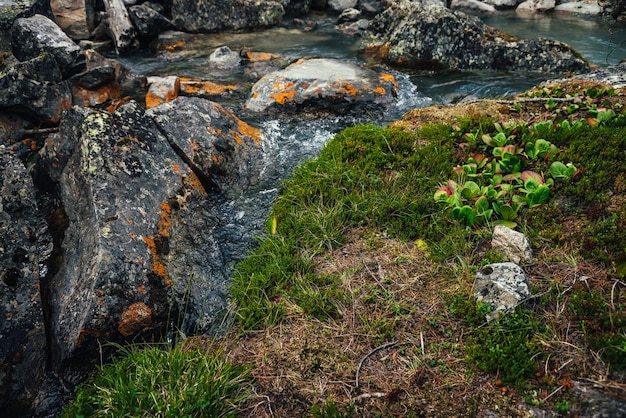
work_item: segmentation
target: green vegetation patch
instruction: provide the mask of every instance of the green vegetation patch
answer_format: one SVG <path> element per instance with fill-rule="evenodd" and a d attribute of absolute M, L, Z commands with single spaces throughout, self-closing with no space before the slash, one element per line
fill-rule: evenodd
<path fill-rule="evenodd" d="M 241 326 L 245 328 L 256 328 L 275 323 L 285 317 L 285 305 L 296 305 L 304 312 L 319 319 L 334 317 L 337 311 L 333 304 L 343 297 L 338 290 L 339 277 L 317 276 L 312 273 L 312 258 L 321 253 L 339 247 L 344 241 L 344 230 L 353 227 L 374 227 L 396 237 L 409 240 L 418 238 L 439 244 L 433 248 L 433 256 L 443 258 L 455 253 L 463 253 L 466 245 L 465 229 L 459 225 L 448 225 L 440 220 L 441 216 L 432 201 L 431 192 L 441 175 L 450 171 L 457 161 L 451 127 L 442 125 L 430 125 L 421 131 L 410 133 L 395 129 L 367 126 L 348 128 L 334 137 L 317 158 L 302 165 L 285 184 L 274 206 L 267 237 L 261 240 L 259 248 L 238 265 L 231 290 L 232 296 L 237 303 Z"/>
<path fill-rule="evenodd" d="M 247 398 L 246 387 L 248 372 L 246 368 L 230 364 L 218 354 L 209 354 L 194 350 L 183 350 L 180 346 L 168 350 L 157 347 L 148 348 L 137 346 L 121 350 L 122 356 L 100 369 L 96 375 L 78 388 L 75 400 L 64 409 L 63 417 L 224 417 L 235 416 L 238 404 Z"/>

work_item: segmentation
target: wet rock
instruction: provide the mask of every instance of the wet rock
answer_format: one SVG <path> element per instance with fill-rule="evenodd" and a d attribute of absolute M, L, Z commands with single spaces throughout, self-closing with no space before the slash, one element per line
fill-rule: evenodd
<path fill-rule="evenodd" d="M 54 21 L 42 15 L 37 15 L 27 18 L 21 18 L 16 20 L 13 26 L 11 43 L 13 55 L 21 61 L 29 60 L 37 57 L 44 53 L 49 53 L 56 60 L 64 78 L 68 77 L 84 70 L 85 68 L 85 56 L 80 47 L 76 44 L 58 27 Z"/>
<path fill-rule="evenodd" d="M 571 2 L 563 3 L 555 5 L 554 12 L 557 13 L 571 14 L 586 15 L 597 16 L 601 14 L 601 9 L 597 2 L 581 1 L 575 1 Z"/>
<path fill-rule="evenodd" d="M 46 361 L 46 346 L 39 278 L 46 274 L 46 262 L 50 254 L 51 244 L 44 218 L 38 211 L 32 180 L 21 161 L 9 152 L 5 146 L 0 146 L 0 311 L 1 318 L 0 323 L 0 416 L 29 416 L 40 385 L 44 377 Z"/>
<path fill-rule="evenodd" d="M 42 152 L 42 171 L 47 170 L 52 183 L 58 181 L 61 205 L 55 212 L 56 237 L 63 256 L 47 280 L 46 286 L 49 294 L 49 331 L 52 370 L 71 383 L 76 383 L 93 365 L 98 358 L 101 344 L 106 355 L 110 349 L 105 342 L 150 339 L 163 335 L 167 318 L 175 309 L 170 306 L 168 289 L 172 282 L 159 257 L 167 253 L 171 222 L 172 204 L 189 171 L 136 102 L 130 102 L 111 114 L 87 108 L 74 107 L 64 115 L 60 125 L 60 143 L 47 143 Z"/>
<path fill-rule="evenodd" d="M 181 77 L 180 79 L 180 94 L 186 96 L 199 97 L 209 99 L 219 97 L 231 96 L 240 90 L 234 85 L 228 85 L 220 84 L 205 80 Z"/>
<path fill-rule="evenodd" d="M 102 66 L 93 68 L 76 75 L 69 80 L 72 86 L 72 96 L 73 104 L 86 107 L 99 105 L 111 100 L 120 98 L 120 86 L 116 79 L 116 69 L 110 66 Z"/>
<path fill-rule="evenodd" d="M 352 112 L 382 112 L 392 103 L 397 86 L 394 76 L 387 74 L 380 74 L 353 64 L 332 59 L 299 60 L 285 69 L 266 75 L 253 86 L 250 98 L 246 101 L 245 108 L 255 112 L 275 111 L 304 112 L 330 112 L 341 114 Z"/>
<path fill-rule="evenodd" d="M 72 106 L 72 97 L 68 82 L 62 80 L 62 74 L 56 60 L 47 52 L 35 58 L 16 64 L 0 74 L 0 89 L 3 93 L 0 97 L 0 108 L 8 112 L 19 114 L 34 122 L 45 125 L 52 125 L 59 122 L 62 112 Z"/>
<path fill-rule="evenodd" d="M 146 107 L 151 108 L 173 100 L 178 97 L 180 89 L 180 81 L 178 77 L 174 76 L 169 76 L 165 77 L 148 77 L 147 81 L 150 86 L 146 95 Z"/>
<path fill-rule="evenodd" d="M 3 0 L 0 4 L 0 51 L 10 51 L 10 34 L 13 24 L 16 19 L 30 17 L 38 14 L 53 18 L 49 0 Z"/>
<path fill-rule="evenodd" d="M 566 80 L 574 79 L 594 81 L 608 84 L 616 88 L 621 88 L 626 86 L 626 60 L 624 60 L 618 64 L 612 65 L 594 70 L 593 72 L 575 76 Z M 560 81 L 566 81 L 565 79 Z M 555 81 L 559 82 L 559 80 Z"/>
<path fill-rule="evenodd" d="M 626 3 L 622 0 L 598 0 L 597 3 L 602 10 L 602 15 L 610 16 L 617 20 L 622 22 L 626 21 Z"/>
<path fill-rule="evenodd" d="M 160 33 L 166 30 L 173 29 L 173 26 L 170 21 L 158 12 L 143 4 L 141 5 L 133 6 L 128 9 L 130 17 L 138 33 L 139 37 L 145 40 L 148 40 L 156 36 Z"/>
<path fill-rule="evenodd" d="M 230 0 L 173 0 L 171 12 L 174 25 L 180 30 L 191 32 L 215 32 L 225 30 L 237 30 L 272 26 L 280 22 L 285 14 L 285 10 L 280 2 L 276 1 Z"/>
<path fill-rule="evenodd" d="M 517 264 L 528 264 L 532 263 L 532 248 L 529 240 L 524 234 L 509 228 L 498 224 L 494 229 L 491 242 L 492 246 L 492 250 L 504 256 L 505 260 L 513 262 Z"/>
<path fill-rule="evenodd" d="M 59 27 L 70 37 L 75 40 L 81 40 L 88 39 L 95 27 L 96 15 L 95 0 L 50 0 L 50 4 L 54 18 Z"/>
<path fill-rule="evenodd" d="M 221 69 L 233 69 L 238 67 L 241 63 L 241 58 L 238 53 L 234 52 L 227 46 L 218 47 L 214 52 L 210 54 L 208 61 L 209 65 Z"/>
<path fill-rule="evenodd" d="M 311 7 L 312 0 L 280 0 L 283 6 L 285 11 L 285 17 L 301 16 L 306 15 L 309 11 Z"/>
<path fill-rule="evenodd" d="M 368 16 L 374 16 L 384 10 L 385 2 L 378 0 L 359 0 L 358 3 L 357 9 L 363 13 Z"/>
<path fill-rule="evenodd" d="M 477 15 L 484 14 L 496 13 L 497 9 L 493 6 L 481 1 L 477 0 L 452 0 L 450 5 L 450 9 L 455 10 L 459 10 L 465 12 L 469 14 Z"/>
<path fill-rule="evenodd" d="M 504 9 L 510 9 L 515 8 L 518 4 L 522 2 L 524 0 L 485 0 L 484 3 L 490 5 L 499 10 Z"/>
<path fill-rule="evenodd" d="M 530 295 L 529 287 L 527 278 L 523 270 L 515 263 L 508 262 L 504 263 L 496 263 L 484 266 L 478 271 L 474 284 L 473 294 L 477 302 L 489 303 L 494 310 L 487 315 L 487 320 L 491 320 L 497 318 L 500 314 L 510 312 Z"/>
<path fill-rule="evenodd" d="M 119 92 L 120 96 L 127 96 L 138 97 L 145 93 L 147 89 L 147 77 L 134 74 L 119 61 L 114 59 L 104 57 L 96 51 L 88 49 L 84 52 L 87 58 L 87 71 L 102 67 L 109 67 L 115 69 L 115 80 L 102 86 L 110 86 L 112 91 L 117 84 L 119 87 Z"/>
<path fill-rule="evenodd" d="M 519 14 L 526 14 L 545 13 L 554 9 L 556 5 L 556 0 L 527 0 L 517 6 L 516 11 Z"/>
<path fill-rule="evenodd" d="M 416 3 L 402 1 L 393 5 L 373 19 L 368 29 L 364 34 L 361 48 L 377 59 L 381 59 L 393 65 L 424 69 L 442 69 L 446 68 L 496 70 L 519 72 L 589 72 L 589 64 L 574 51 L 564 43 L 540 38 L 521 40 L 485 25 L 476 17 L 470 16 L 458 11 L 451 11 L 442 7 L 422 7 Z"/>
<path fill-rule="evenodd" d="M 242 188 L 257 182 L 256 176 L 260 159 L 260 148 L 261 134 L 259 130 L 249 125 L 218 104 L 201 98 L 181 97 L 175 100 L 149 110 L 148 115 L 152 116 L 166 133 L 175 148 L 180 149 L 195 172 L 200 178 L 211 179 L 215 187 L 225 193 L 236 194 Z"/>
<path fill-rule="evenodd" d="M 361 11 L 358 10 L 353 8 L 349 8 L 342 11 L 338 18 L 338 22 L 339 24 L 351 22 L 355 22 L 359 19 L 361 15 Z"/>
<path fill-rule="evenodd" d="M 356 0 L 328 0 L 326 8 L 327 12 L 334 14 L 340 14 L 347 9 L 353 9 L 357 7 L 358 1 Z"/>

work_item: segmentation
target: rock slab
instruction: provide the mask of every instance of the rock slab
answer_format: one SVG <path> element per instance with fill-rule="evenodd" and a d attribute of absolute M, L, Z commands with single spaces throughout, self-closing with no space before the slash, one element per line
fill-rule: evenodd
<path fill-rule="evenodd" d="M 476 301 L 490 304 L 493 309 L 487 316 L 488 321 L 497 318 L 499 315 L 513 311 L 518 305 L 530 295 L 530 291 L 527 277 L 523 270 L 515 263 L 508 262 L 504 263 L 496 263 L 483 266 L 478 272 L 475 280 L 473 293 Z"/>

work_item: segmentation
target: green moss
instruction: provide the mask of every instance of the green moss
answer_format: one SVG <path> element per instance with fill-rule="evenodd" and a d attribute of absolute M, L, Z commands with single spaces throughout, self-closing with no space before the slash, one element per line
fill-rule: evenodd
<path fill-rule="evenodd" d="M 441 173 L 449 172 L 455 162 L 453 129 L 442 125 L 430 125 L 427 129 L 414 133 L 373 126 L 362 126 L 345 129 L 331 140 L 317 158 L 304 164 L 284 183 L 282 192 L 275 202 L 268 226 L 268 237 L 261 240 L 259 249 L 238 265 L 231 290 L 243 327 L 252 328 L 274 323 L 283 317 L 285 301 L 289 300 L 311 316 L 321 319 L 334 316 L 336 311 L 331 305 L 341 298 L 335 279 L 313 275 L 308 260 L 324 251 L 339 247 L 344 241 L 345 228 L 364 226 L 374 227 L 398 238 L 411 240 L 419 238 L 433 243 L 432 258 L 443 259 L 454 254 L 464 253 L 468 247 L 465 228 L 445 223 L 432 203 L 430 190 L 435 187 Z"/>

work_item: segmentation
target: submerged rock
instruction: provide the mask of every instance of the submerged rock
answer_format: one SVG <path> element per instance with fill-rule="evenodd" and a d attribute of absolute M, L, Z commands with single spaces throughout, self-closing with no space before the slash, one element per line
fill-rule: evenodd
<path fill-rule="evenodd" d="M 246 109 L 256 112 L 272 111 L 305 112 L 317 112 L 328 111 L 339 114 L 351 112 L 372 112 L 379 113 L 386 110 L 393 101 L 397 86 L 395 79 L 391 74 L 380 74 L 354 64 L 333 59 L 311 59 L 299 61 L 282 70 L 271 73 L 263 77 L 253 86 L 251 94 L 245 105 Z"/>
<path fill-rule="evenodd" d="M 561 42 L 542 38 L 521 40 L 485 25 L 476 17 L 469 16 L 459 11 L 451 11 L 442 7 L 423 7 L 418 3 L 403 1 L 393 5 L 374 18 L 368 29 L 364 34 L 361 48 L 376 58 L 398 66 L 426 69 L 467 69 L 498 70 L 518 72 L 584 72 L 590 69 L 589 64 L 567 45 Z"/>

